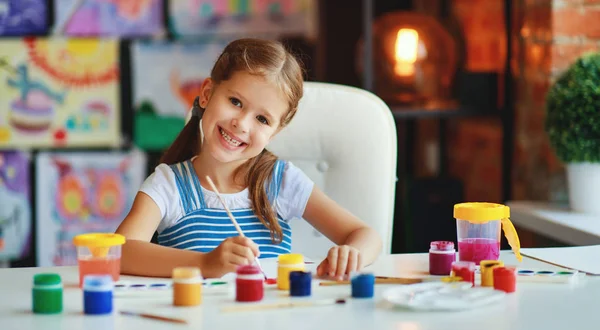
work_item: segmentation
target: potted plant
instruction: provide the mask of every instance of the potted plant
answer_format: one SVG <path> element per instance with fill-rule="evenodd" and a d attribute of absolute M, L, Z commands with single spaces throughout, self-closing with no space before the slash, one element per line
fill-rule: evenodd
<path fill-rule="evenodd" d="M 600 216 L 600 53 L 586 53 L 577 59 L 552 85 L 546 97 L 546 111 L 545 128 L 550 144 L 558 158 L 566 165 L 569 199 L 571 208 L 576 211 Z"/>

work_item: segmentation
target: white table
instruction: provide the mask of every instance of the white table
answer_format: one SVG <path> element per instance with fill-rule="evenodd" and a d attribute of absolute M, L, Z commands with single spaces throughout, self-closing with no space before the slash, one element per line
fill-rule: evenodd
<path fill-rule="evenodd" d="M 560 206 L 544 202 L 513 201 L 506 204 L 510 207 L 511 213 L 511 220 L 515 225 L 558 241 L 573 245 L 595 245 L 600 244 L 600 217 L 573 212 L 567 207 Z"/>
<path fill-rule="evenodd" d="M 475 310 L 459 312 L 414 312 L 393 307 L 381 299 L 381 293 L 391 285 L 377 285 L 375 299 L 350 299 L 346 305 L 274 310 L 257 312 L 221 313 L 220 306 L 235 304 L 228 295 L 203 295 L 204 300 L 202 306 L 187 308 L 176 308 L 171 305 L 171 298 L 167 296 L 155 299 L 115 298 L 115 309 L 144 310 L 167 316 L 175 316 L 184 318 L 191 322 L 189 329 L 291 329 L 392 329 L 396 330 L 457 329 L 465 330 L 522 329 L 595 329 L 600 322 L 600 314 L 597 301 L 600 296 L 600 277 L 590 277 L 577 285 L 538 283 L 518 283 L 517 292 L 506 296 L 500 303 Z M 142 329 L 147 330 L 182 327 L 186 326 L 121 315 L 117 313 L 106 316 L 87 316 L 82 313 L 82 293 L 77 287 L 77 269 L 73 267 L 57 268 L 32 268 L 0 270 L 0 329 L 104 329 Z M 64 313 L 52 316 L 36 315 L 31 313 L 31 283 L 34 273 L 49 272 L 58 272 L 69 287 L 64 291 Z M 425 274 L 428 268 L 427 254 L 407 254 L 382 257 L 370 269 L 383 276 L 417 276 Z M 324 297 L 349 297 L 350 286 L 317 287 L 313 291 L 313 298 Z M 519 267 L 557 269 L 552 266 L 532 259 L 525 258 Z M 512 252 L 501 251 L 501 259 L 507 264 L 519 264 Z M 289 299 L 284 293 L 270 290 L 266 292 L 266 300 Z"/>

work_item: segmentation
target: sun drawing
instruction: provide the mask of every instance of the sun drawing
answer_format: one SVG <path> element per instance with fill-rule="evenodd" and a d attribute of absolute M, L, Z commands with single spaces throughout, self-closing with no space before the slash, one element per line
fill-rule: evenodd
<path fill-rule="evenodd" d="M 119 77 L 118 56 L 118 43 L 111 40 L 85 39 L 43 39 L 31 37 L 24 40 L 28 49 L 30 60 L 33 64 L 55 79 L 70 87 L 83 87 L 103 85 L 116 81 Z"/>

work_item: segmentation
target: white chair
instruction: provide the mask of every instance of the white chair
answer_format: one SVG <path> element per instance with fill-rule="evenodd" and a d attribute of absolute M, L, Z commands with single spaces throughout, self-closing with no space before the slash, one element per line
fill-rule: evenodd
<path fill-rule="evenodd" d="M 368 91 L 352 87 L 327 83 L 306 82 L 304 94 L 295 117 L 289 125 L 273 139 L 267 148 L 281 158 L 290 161 L 304 171 L 326 194 L 370 225 L 380 234 L 383 241 L 382 254 L 391 254 L 391 248 L 396 179 L 397 153 L 397 138 L 396 127 L 389 107 L 378 97 Z M 334 243 L 320 234 L 303 219 L 292 219 L 292 250 L 310 257 L 323 257 Z"/>

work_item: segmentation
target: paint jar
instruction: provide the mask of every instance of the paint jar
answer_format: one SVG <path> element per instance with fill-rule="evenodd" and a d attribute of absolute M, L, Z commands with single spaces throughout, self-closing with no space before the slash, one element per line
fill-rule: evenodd
<path fill-rule="evenodd" d="M 470 282 L 473 286 L 474 284 L 475 272 L 476 266 L 474 262 L 464 261 L 457 261 L 452 263 L 451 270 L 451 276 L 460 277 L 462 282 Z"/>
<path fill-rule="evenodd" d="M 497 267 L 493 269 L 493 286 L 495 290 L 500 290 L 509 293 L 516 292 L 516 269 L 513 267 Z"/>
<path fill-rule="evenodd" d="M 509 207 L 501 204 L 476 202 L 474 203 L 462 203 L 454 205 L 454 218 L 456 219 L 457 231 L 459 261 L 470 261 L 478 264 L 483 260 L 498 260 L 500 249 L 500 243 L 501 225 L 504 233 L 518 260 L 522 260 L 519 250 L 520 248 L 519 238 L 513 225 L 509 219 L 510 213 Z"/>
<path fill-rule="evenodd" d="M 372 273 L 360 273 L 351 275 L 351 289 L 353 298 L 370 298 L 374 296 L 374 290 L 375 278 Z"/>
<path fill-rule="evenodd" d="M 112 313 L 113 307 L 113 290 L 114 286 L 111 275 L 97 275 L 89 274 L 84 276 L 83 290 L 84 314 L 97 315 Z"/>
<path fill-rule="evenodd" d="M 174 269 L 172 273 L 173 287 L 173 306 L 196 306 L 201 304 L 202 300 L 202 277 L 199 268 L 193 267 L 179 267 Z"/>
<path fill-rule="evenodd" d="M 432 275 L 443 275 L 448 276 L 451 272 L 451 267 L 453 262 L 456 261 L 456 251 L 454 247 L 454 243 L 450 241 L 434 241 L 430 243 L 429 258 L 429 273 Z"/>
<path fill-rule="evenodd" d="M 264 294 L 264 276 L 258 267 L 251 265 L 245 265 L 247 266 L 242 266 L 237 269 L 236 286 L 236 301 L 241 302 L 251 302 L 262 301 Z"/>
<path fill-rule="evenodd" d="M 312 273 L 303 271 L 293 271 L 289 273 L 290 291 L 290 296 L 300 297 L 307 296 L 311 296 L 312 277 Z"/>
<path fill-rule="evenodd" d="M 118 281 L 120 274 L 121 252 L 121 247 L 125 242 L 125 237 L 121 235 L 112 233 L 90 233 L 79 235 L 74 237 L 73 242 L 77 250 L 77 254 L 79 273 L 79 286 L 82 287 L 84 276 L 88 274 L 100 275 L 104 274 L 112 276 L 114 282 Z"/>
<path fill-rule="evenodd" d="M 483 260 L 480 262 L 481 280 L 481 286 L 488 287 L 494 287 L 493 282 L 494 284 L 493 277 L 494 279 L 493 273 L 493 269 L 497 267 L 504 267 L 504 262 L 497 260 Z"/>
<path fill-rule="evenodd" d="M 48 273 L 43 273 L 41 274 L 36 274 L 33 279 L 32 296 L 32 312 L 38 314 L 52 314 L 61 313 L 63 309 L 63 287 L 61 278 L 58 274 Z"/>
<path fill-rule="evenodd" d="M 289 273 L 293 271 L 304 271 L 305 269 L 304 259 L 302 254 L 283 254 L 278 256 L 278 267 L 277 286 L 279 290 L 289 290 L 290 286 L 289 281 Z"/>

